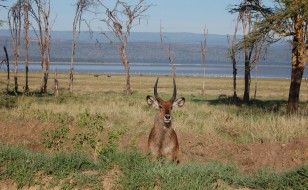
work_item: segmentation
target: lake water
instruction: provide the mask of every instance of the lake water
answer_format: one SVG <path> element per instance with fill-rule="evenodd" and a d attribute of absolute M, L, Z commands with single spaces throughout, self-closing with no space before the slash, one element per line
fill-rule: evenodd
<path fill-rule="evenodd" d="M 119 63 L 104 63 L 100 64 L 82 63 L 75 63 L 75 73 L 81 73 L 104 74 L 124 74 L 124 66 Z M 172 75 L 172 69 L 170 64 L 156 63 L 142 63 L 138 64 L 130 64 L 130 74 L 135 75 Z M 291 68 L 292 67 L 288 66 L 259 65 L 257 69 L 258 69 L 257 74 L 258 78 L 290 78 L 291 72 Z M 208 64 L 205 69 L 205 75 L 209 77 L 232 77 L 232 66 L 225 64 Z M 204 65 L 200 64 L 175 64 L 178 77 L 179 76 L 204 76 Z M 50 69 L 52 73 L 55 69 L 62 73 L 69 73 L 69 69 L 70 67 L 69 63 L 52 63 Z M 29 71 L 41 71 L 41 65 L 36 63 L 37 64 L 29 64 Z M 238 68 L 238 77 L 244 77 L 244 66 L 240 65 Z M 24 64 L 19 64 L 19 71 L 24 71 Z M 253 78 L 255 74 L 254 70 L 250 73 Z M 304 75 L 304 78 L 308 78 L 307 71 Z M 3 66 L 0 70 L 6 70 Z M 14 65 L 10 65 L 12 70 Z"/>

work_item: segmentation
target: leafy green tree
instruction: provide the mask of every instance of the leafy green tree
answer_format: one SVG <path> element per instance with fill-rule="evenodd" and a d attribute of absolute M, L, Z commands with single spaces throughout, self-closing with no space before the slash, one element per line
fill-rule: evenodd
<path fill-rule="evenodd" d="M 254 2 L 253 6 L 248 7 L 262 14 L 262 19 L 256 24 L 257 30 L 251 34 L 248 40 L 250 43 L 254 43 L 259 40 L 266 36 L 272 36 L 270 43 L 276 42 L 281 39 L 286 39 L 291 41 L 292 50 L 292 58 L 291 62 L 292 66 L 291 79 L 288 101 L 287 112 L 290 114 L 294 114 L 298 113 L 299 102 L 300 88 L 304 71 L 306 64 L 307 60 L 308 46 L 308 0 L 273 0 L 273 6 L 269 7 L 266 7 L 257 0 L 249 0 Z"/>

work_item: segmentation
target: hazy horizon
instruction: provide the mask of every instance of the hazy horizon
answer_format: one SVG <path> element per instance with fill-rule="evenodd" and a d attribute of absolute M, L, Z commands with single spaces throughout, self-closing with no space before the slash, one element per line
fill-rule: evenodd
<path fill-rule="evenodd" d="M 146 0 L 146 4 L 152 4 L 153 6 L 145 12 L 146 18 L 147 19 L 141 20 L 141 23 L 134 26 L 131 32 L 159 32 L 161 24 L 162 22 L 162 28 L 164 33 L 170 32 L 185 33 L 192 33 L 199 34 L 203 33 L 205 26 L 208 30 L 209 34 L 214 34 L 221 35 L 232 34 L 234 30 L 234 21 L 237 15 L 233 15 L 228 12 L 230 5 L 238 4 L 241 0 L 218 0 L 220 1 L 204 0 L 184 1 L 170 0 L 166 1 L 162 0 Z M 77 1 L 73 0 L 68 0 L 62 1 L 56 0 L 51 2 L 51 10 L 50 21 L 56 20 L 52 24 L 52 31 L 67 31 L 71 30 L 75 11 L 74 3 Z M 7 9 L 3 8 L 0 8 L 0 20 L 7 20 Z M 94 22 L 93 30 L 101 31 L 101 29 L 108 31 L 106 27 L 100 24 Z M 9 6 L 13 3 L 10 1 L 1 3 Z M 86 26 L 85 25 L 81 26 L 82 31 L 86 31 Z M 128 2 L 133 3 L 137 0 L 132 0 Z M 3 26 L 2 29 L 7 29 L 7 26 Z M 90 16 L 86 14 L 86 18 L 90 18 Z"/>

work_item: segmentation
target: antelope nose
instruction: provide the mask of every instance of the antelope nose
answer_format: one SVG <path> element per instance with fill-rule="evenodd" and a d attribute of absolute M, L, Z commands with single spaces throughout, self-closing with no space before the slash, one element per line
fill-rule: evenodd
<path fill-rule="evenodd" d="M 171 120 L 171 116 L 168 114 L 165 115 L 165 120 Z"/>

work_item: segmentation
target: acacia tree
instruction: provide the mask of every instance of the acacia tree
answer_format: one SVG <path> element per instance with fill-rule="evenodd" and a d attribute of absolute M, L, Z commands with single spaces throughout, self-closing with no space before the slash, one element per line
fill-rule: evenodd
<path fill-rule="evenodd" d="M 8 15 L 9 28 L 11 33 L 13 43 L 14 59 L 14 85 L 15 83 L 14 91 L 17 92 L 18 90 L 18 67 L 19 57 L 20 45 L 21 33 L 22 19 L 21 21 L 22 15 L 22 1 L 18 0 L 9 10 Z"/>
<path fill-rule="evenodd" d="M 49 26 L 50 6 L 50 0 L 34 0 L 35 8 L 35 10 L 32 6 L 31 13 L 31 14 L 34 18 L 36 22 L 38 29 L 37 29 L 31 24 L 32 27 L 35 32 L 36 36 L 38 40 L 38 44 L 40 49 L 41 56 L 42 78 L 41 88 L 40 92 L 43 93 L 47 93 L 47 85 L 49 72 L 50 58 L 50 30 Z"/>
<path fill-rule="evenodd" d="M 245 40 L 249 34 L 250 33 L 252 32 L 252 23 L 253 13 L 248 5 L 251 3 L 251 1 L 247 0 L 243 0 L 240 4 L 235 6 L 235 8 L 232 8 L 230 12 L 233 13 L 238 13 L 238 18 L 242 25 L 242 30 L 244 43 L 242 45 L 241 49 L 243 49 L 244 53 L 244 65 L 245 63 L 244 72 L 244 91 L 243 102 L 248 103 L 250 99 L 250 87 L 251 77 L 250 73 L 251 69 L 251 61 L 250 63 L 251 54 L 253 51 L 254 43 L 253 45 L 249 45 Z M 243 5 L 247 5 L 248 6 L 245 6 Z"/>
<path fill-rule="evenodd" d="M 255 5 L 251 7 L 255 10 L 261 13 L 263 17 L 257 25 L 257 30 L 253 33 L 250 36 L 249 42 L 252 43 L 259 41 L 266 35 L 270 35 L 275 37 L 276 39 L 270 42 L 273 43 L 280 39 L 291 39 L 292 53 L 291 68 L 291 80 L 289 92 L 287 111 L 290 114 L 294 114 L 298 113 L 299 101 L 300 89 L 303 75 L 307 61 L 308 49 L 308 0 L 273 0 L 274 6 L 272 7 L 264 7 L 260 2 L 256 1 Z"/>
<path fill-rule="evenodd" d="M 99 20 L 105 23 L 109 30 L 114 34 L 116 39 L 119 44 L 119 51 L 125 70 L 125 80 L 126 78 L 125 92 L 128 96 L 132 93 L 130 85 L 130 75 L 129 71 L 130 71 L 129 61 L 127 55 L 127 51 L 128 39 L 135 22 L 141 20 L 145 17 L 144 12 L 148 10 L 152 6 L 145 3 L 145 0 L 139 0 L 134 4 L 130 4 L 126 2 L 120 0 L 116 0 L 115 4 L 114 4 L 113 8 L 109 8 L 102 0 L 93 0 L 97 3 L 96 10 L 98 7 L 103 8 L 105 15 L 104 13 L 105 18 Z M 101 33 L 106 36 L 110 40 L 111 38 L 104 32 Z"/>
<path fill-rule="evenodd" d="M 256 3 L 261 3 L 261 0 L 242 0 L 242 1 L 239 5 L 235 5 L 230 11 L 232 13 L 238 13 L 239 19 L 242 25 L 243 39 L 241 43 L 238 47 L 242 50 L 244 51 L 244 61 L 245 65 L 244 72 L 244 81 L 245 79 L 244 92 L 243 101 L 247 104 L 250 100 L 250 94 L 251 74 L 252 64 L 256 64 L 260 58 L 261 53 L 260 52 L 262 49 L 263 45 L 260 44 L 264 42 L 264 40 L 256 41 L 254 42 L 256 43 L 249 43 L 247 39 L 250 34 L 256 30 L 255 22 L 259 19 L 259 13 L 251 7 L 254 7 Z M 263 39 L 267 37 L 266 35 Z"/>

